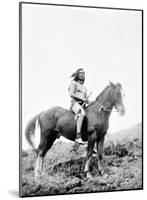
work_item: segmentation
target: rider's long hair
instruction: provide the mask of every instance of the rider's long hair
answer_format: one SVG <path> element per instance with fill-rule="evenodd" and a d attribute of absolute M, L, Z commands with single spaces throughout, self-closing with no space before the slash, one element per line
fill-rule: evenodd
<path fill-rule="evenodd" d="M 79 77 L 79 71 L 83 70 L 84 72 L 84 69 L 82 68 L 80 68 L 75 71 L 77 72 L 75 72 L 70 76 L 74 78 L 73 79 L 74 81 L 78 81 Z M 85 80 L 85 77 L 82 83 L 83 84 Z"/>

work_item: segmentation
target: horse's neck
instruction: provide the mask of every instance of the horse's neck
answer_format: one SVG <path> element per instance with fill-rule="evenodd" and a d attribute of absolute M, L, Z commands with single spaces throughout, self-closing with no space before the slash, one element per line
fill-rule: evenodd
<path fill-rule="evenodd" d="M 105 91 L 103 91 L 96 99 L 93 103 L 88 106 L 87 111 L 94 112 L 98 114 L 98 119 L 102 117 L 103 121 L 105 119 L 107 121 L 108 121 L 111 114 L 111 113 L 113 106 L 111 102 L 111 100 L 110 93 L 105 93 Z M 100 104 L 103 108 L 104 106 L 104 109 L 108 109 L 108 110 L 103 112 L 99 112 L 100 106 L 99 108 Z"/>
<path fill-rule="evenodd" d="M 95 102 L 103 106 L 104 106 L 105 110 L 106 109 L 112 110 L 113 106 L 112 102 L 111 104 L 110 94 L 110 90 L 109 92 L 105 92 L 105 90 L 102 94 L 97 97 Z"/>

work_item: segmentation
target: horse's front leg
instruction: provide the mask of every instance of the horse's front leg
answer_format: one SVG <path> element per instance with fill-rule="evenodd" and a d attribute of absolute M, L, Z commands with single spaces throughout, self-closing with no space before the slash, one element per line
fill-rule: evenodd
<path fill-rule="evenodd" d="M 102 175 L 104 174 L 103 163 L 103 149 L 104 141 L 104 137 L 101 138 L 101 139 L 96 142 L 98 157 L 98 170 L 101 176 Z"/>
<path fill-rule="evenodd" d="M 89 136 L 88 143 L 87 154 L 87 158 L 84 171 L 86 173 L 86 177 L 89 178 L 91 177 L 91 175 L 89 171 L 89 167 L 93 152 L 93 150 L 95 142 L 94 138 L 91 137 L 93 136 Z"/>

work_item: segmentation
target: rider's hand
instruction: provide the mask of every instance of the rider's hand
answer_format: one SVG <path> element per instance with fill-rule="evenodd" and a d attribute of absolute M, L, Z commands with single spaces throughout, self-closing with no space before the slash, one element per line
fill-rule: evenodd
<path fill-rule="evenodd" d="M 83 101 L 88 104 L 89 100 L 86 98 L 84 98 Z"/>
<path fill-rule="evenodd" d="M 90 92 L 88 96 L 82 100 L 87 104 L 91 104 L 90 100 L 89 102 L 89 97 L 91 96 L 92 92 Z"/>

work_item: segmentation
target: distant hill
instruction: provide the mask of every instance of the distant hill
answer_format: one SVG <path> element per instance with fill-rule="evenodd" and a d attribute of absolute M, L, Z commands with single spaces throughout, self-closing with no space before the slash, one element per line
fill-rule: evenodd
<path fill-rule="evenodd" d="M 140 123 L 138 124 L 137 124 L 129 128 L 116 132 L 113 134 L 107 134 L 106 137 L 106 144 L 109 140 L 110 143 L 110 141 L 117 142 L 125 139 L 128 140 L 132 140 L 137 138 L 138 139 L 142 139 L 142 124 Z"/>

